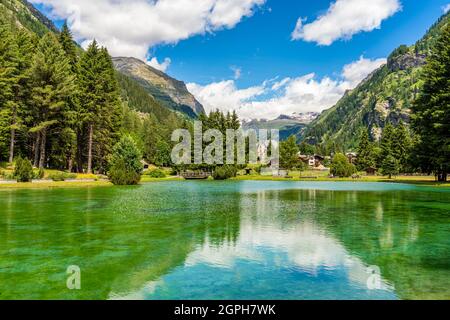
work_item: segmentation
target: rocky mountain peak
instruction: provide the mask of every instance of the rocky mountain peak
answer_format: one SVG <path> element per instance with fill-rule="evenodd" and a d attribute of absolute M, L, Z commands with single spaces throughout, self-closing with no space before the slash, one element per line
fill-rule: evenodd
<path fill-rule="evenodd" d="M 138 59 L 130 57 L 114 57 L 113 62 L 116 70 L 132 78 L 145 88 L 148 93 L 155 98 L 155 100 L 168 107 L 176 111 L 182 112 L 192 117 L 204 112 L 204 108 L 187 89 L 186 84 L 169 76 L 163 72 L 152 67 L 146 63 Z"/>

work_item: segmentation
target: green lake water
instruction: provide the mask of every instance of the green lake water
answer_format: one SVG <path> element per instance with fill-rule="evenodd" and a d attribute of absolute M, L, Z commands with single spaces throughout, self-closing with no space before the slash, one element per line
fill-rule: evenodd
<path fill-rule="evenodd" d="M 0 299 L 433 299 L 450 299 L 450 190 L 445 188 L 418 187 L 410 185 L 373 183 L 277 182 L 162 182 L 133 187 L 27 190 L 0 190 Z M 66 285 L 67 268 L 73 264 L 81 269 L 81 290 L 69 290 Z"/>

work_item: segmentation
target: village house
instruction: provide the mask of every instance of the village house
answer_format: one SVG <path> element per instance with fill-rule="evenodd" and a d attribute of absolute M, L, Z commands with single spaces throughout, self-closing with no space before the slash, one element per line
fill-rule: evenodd
<path fill-rule="evenodd" d="M 368 176 L 375 176 L 377 173 L 377 169 L 374 167 L 367 167 L 369 168 L 365 168 L 367 169 L 365 170 Z"/>
<path fill-rule="evenodd" d="M 348 152 L 350 153 L 346 153 L 346 155 L 350 163 L 356 165 L 357 158 L 357 154 L 353 152 Z"/>
<path fill-rule="evenodd" d="M 325 157 L 324 157 L 320 155 L 305 155 L 299 154 L 299 159 L 309 167 L 309 168 L 317 170 L 321 170 L 325 169 L 324 163 Z"/>

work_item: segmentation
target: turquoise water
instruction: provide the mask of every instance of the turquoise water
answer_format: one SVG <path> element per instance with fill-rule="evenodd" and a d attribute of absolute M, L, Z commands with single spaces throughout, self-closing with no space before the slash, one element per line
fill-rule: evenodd
<path fill-rule="evenodd" d="M 92 188 L 41 190 L 9 190 L 0 192 L 0 299 L 432 299 L 450 299 L 450 189 L 419 187 L 403 184 L 316 182 L 218 182 L 202 181 L 198 182 L 161 182 L 132 187 Z M 66 285 L 67 266 L 78 265 L 81 271 L 81 290 L 69 290 Z"/>

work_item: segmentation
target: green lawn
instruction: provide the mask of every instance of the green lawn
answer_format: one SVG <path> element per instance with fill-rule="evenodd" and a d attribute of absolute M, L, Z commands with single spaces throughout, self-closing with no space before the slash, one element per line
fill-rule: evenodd
<path fill-rule="evenodd" d="M 61 182 L 47 181 L 44 182 L 34 183 L 14 183 L 0 184 L 0 190 L 5 189 L 34 189 L 57 188 L 70 188 L 91 187 L 106 187 L 114 185 L 107 181 L 79 181 L 75 182 L 65 181 Z"/>
<path fill-rule="evenodd" d="M 317 171 L 310 170 L 302 172 L 296 171 L 290 171 L 289 174 L 292 178 L 275 177 L 258 175 L 240 175 L 230 180 L 245 181 L 251 180 L 258 181 L 305 181 L 350 182 L 378 182 L 405 183 L 435 186 L 450 187 L 450 182 L 444 183 L 440 183 L 436 182 L 434 176 L 401 176 L 391 179 L 381 176 L 369 176 L 361 175 L 359 179 L 345 178 L 329 178 L 329 171 Z M 73 182 L 69 181 L 59 182 L 49 181 L 45 181 L 37 183 L 10 183 L 0 184 L 0 189 L 28 189 L 51 188 L 70 188 L 100 186 L 113 186 L 110 182 L 99 179 L 99 176 L 92 174 L 78 174 L 76 177 L 77 180 L 87 180 Z M 143 175 L 140 183 L 146 183 L 172 181 L 183 181 L 183 178 L 172 176 L 168 176 L 164 178 L 153 178 L 147 175 Z M 50 175 L 59 171 L 53 170 L 46 170 L 45 175 L 46 179 Z M 170 170 L 165 170 L 167 175 Z M 9 170 L 2 170 L 8 173 Z"/>
<path fill-rule="evenodd" d="M 170 181 L 177 181 L 184 180 L 184 179 L 179 177 L 173 176 L 168 176 L 164 178 L 153 178 L 149 176 L 145 175 L 143 175 L 141 179 L 141 183 L 152 182 Z"/>
<path fill-rule="evenodd" d="M 444 183 L 436 182 L 434 176 L 399 176 L 392 179 L 382 176 L 362 176 L 358 179 L 348 178 L 329 178 L 327 172 L 325 175 L 321 172 L 312 172 L 317 174 L 316 175 L 309 173 L 303 172 L 301 176 L 297 173 L 291 172 L 288 174 L 293 178 L 288 178 L 256 175 L 240 176 L 232 179 L 244 181 L 249 180 L 274 181 L 318 181 L 325 182 L 323 181 L 332 182 L 378 182 L 401 183 L 419 184 L 435 186 L 441 186 L 450 187 L 450 182 Z"/>

